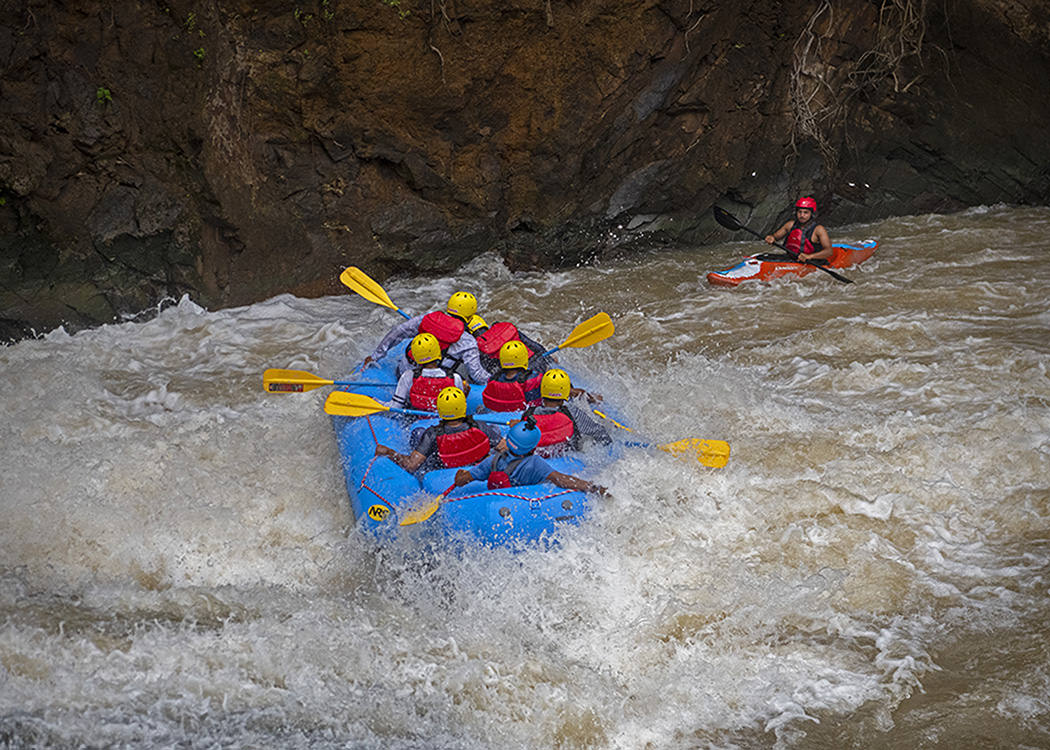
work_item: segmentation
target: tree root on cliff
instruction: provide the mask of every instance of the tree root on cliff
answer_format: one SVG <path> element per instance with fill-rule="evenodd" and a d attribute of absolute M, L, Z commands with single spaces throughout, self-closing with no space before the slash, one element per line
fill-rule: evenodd
<path fill-rule="evenodd" d="M 447 83 L 445 75 L 444 60 L 443 56 L 439 49 L 431 43 L 428 43 L 431 50 L 435 52 L 439 58 L 440 64 L 441 79 L 443 84 Z"/>
<path fill-rule="evenodd" d="M 708 14 L 705 10 L 685 31 L 683 36 L 684 40 L 684 45 L 687 52 L 691 51 L 688 38 L 690 33 L 696 29 Z M 694 12 L 692 0 L 691 0 L 690 5 L 689 12 L 687 13 L 686 20 L 690 18 Z"/>
<path fill-rule="evenodd" d="M 437 7 L 440 11 L 446 30 L 452 35 L 458 35 L 460 31 L 458 18 L 453 5 L 453 0 L 437 0 Z M 435 19 L 435 7 L 434 0 L 431 0 L 431 20 Z M 449 6 L 453 6 L 451 10 L 451 17 L 449 13 Z"/>
<path fill-rule="evenodd" d="M 798 152 L 796 137 L 810 137 L 816 144 L 827 165 L 833 165 L 837 159 L 837 151 L 831 144 L 826 134 L 825 123 L 829 121 L 833 124 L 841 119 L 842 105 L 829 85 L 820 73 L 814 74 L 810 72 L 815 66 L 810 64 L 809 57 L 811 50 L 820 58 L 820 38 L 813 29 L 822 15 L 828 13 L 828 26 L 833 22 L 833 11 L 829 0 L 824 0 L 811 16 L 807 25 L 796 41 L 793 52 L 793 64 L 790 82 L 790 94 L 793 108 L 794 124 L 790 140 L 794 153 Z M 823 89 L 825 97 L 819 97 Z M 821 104 L 821 98 L 827 102 Z"/>
<path fill-rule="evenodd" d="M 902 62 L 909 57 L 921 55 L 926 30 L 925 17 L 927 0 L 884 0 L 880 9 L 876 46 L 862 55 L 850 75 L 851 84 L 858 90 L 876 84 L 887 76 L 893 79 L 895 92 L 905 92 L 919 79 L 918 75 L 902 87 L 900 77 Z"/>
<path fill-rule="evenodd" d="M 438 0 L 435 6 L 435 0 L 431 0 L 430 7 L 430 28 L 428 34 L 428 46 L 439 58 L 442 84 L 447 84 L 445 72 L 445 63 L 443 55 L 438 47 L 434 43 L 433 38 L 436 27 L 435 21 L 439 10 L 443 25 L 451 36 L 456 36 L 462 33 L 452 0 Z M 451 17 L 449 9 L 451 5 Z"/>
<path fill-rule="evenodd" d="M 794 45 L 790 92 L 794 120 L 790 143 L 794 153 L 798 154 L 798 139 L 807 137 L 815 142 L 828 169 L 837 163 L 838 149 L 832 142 L 833 133 L 845 124 L 848 103 L 852 97 L 864 91 L 873 91 L 885 80 L 892 79 L 894 92 L 906 92 L 921 78 L 921 74 L 903 83 L 902 75 L 904 62 L 911 57 L 919 58 L 920 67 L 926 28 L 927 0 L 882 0 L 873 46 L 853 62 L 838 66 L 845 69 L 845 76 L 834 76 L 842 81 L 837 90 L 824 74 L 831 78 L 834 71 L 821 60 L 820 45 L 825 36 L 816 32 L 818 21 L 827 13 L 826 29 L 833 28 L 833 9 L 830 0 L 823 0 L 814 12 Z"/>

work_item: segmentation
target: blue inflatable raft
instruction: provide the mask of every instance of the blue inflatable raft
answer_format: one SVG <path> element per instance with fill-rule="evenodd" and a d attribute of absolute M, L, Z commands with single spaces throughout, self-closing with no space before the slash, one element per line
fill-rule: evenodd
<path fill-rule="evenodd" d="M 409 441 L 412 429 L 436 424 L 437 418 L 410 418 L 389 411 L 363 417 L 332 417 L 351 507 L 357 524 L 370 533 L 382 535 L 420 525 L 399 527 L 400 520 L 408 513 L 428 504 L 452 485 L 456 469 L 431 470 L 420 478 L 410 474 L 389 458 L 375 456 L 376 445 L 380 442 L 403 454 L 410 453 Z M 560 525 L 579 523 L 595 500 L 582 492 L 563 489 L 548 483 L 490 490 L 485 482 L 475 481 L 450 492 L 434 515 L 422 523 L 449 536 L 467 536 L 487 546 L 548 541 Z M 352 376 L 349 380 L 396 381 L 394 358 L 388 356 L 377 368 Z M 574 456 L 547 459 L 556 471 L 577 475 L 585 465 Z M 344 385 L 342 390 L 369 395 L 380 400 L 387 400 L 394 389 Z M 480 404 L 483 386 L 474 385 L 468 395 L 468 414 L 473 414 Z M 506 417 L 512 419 L 520 415 L 510 412 Z"/>

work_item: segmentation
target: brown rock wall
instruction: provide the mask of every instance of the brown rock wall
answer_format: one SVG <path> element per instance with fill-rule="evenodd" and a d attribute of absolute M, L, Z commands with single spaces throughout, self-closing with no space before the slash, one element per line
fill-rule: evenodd
<path fill-rule="evenodd" d="M 0 46 L 0 337 L 61 324 L 90 325 L 187 293 L 208 307 L 248 303 L 285 290 L 307 295 L 336 292 L 339 269 L 357 263 L 381 279 L 398 270 L 444 273 L 479 253 L 495 249 L 513 266 L 569 264 L 670 237 L 701 243 L 722 236 L 709 217 L 710 204 L 719 199 L 757 224 L 771 223 L 796 191 L 815 192 L 830 220 L 839 222 L 997 202 L 1046 202 L 1049 196 L 1048 3 L 1025 0 L 787 4 L 761 0 L 736 5 L 700 0 L 458 0 L 306 0 L 302 3 L 122 0 L 68 4 L 31 0 L 5 17 Z"/>

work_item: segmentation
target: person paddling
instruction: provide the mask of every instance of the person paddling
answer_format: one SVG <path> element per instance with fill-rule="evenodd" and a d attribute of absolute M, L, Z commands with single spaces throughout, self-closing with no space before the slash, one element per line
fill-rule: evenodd
<path fill-rule="evenodd" d="M 500 371 L 493 375 L 486 385 L 482 395 L 482 400 L 486 408 L 495 412 L 521 412 L 526 406 L 540 403 L 541 395 L 541 381 L 546 368 L 536 369 L 530 366 L 530 352 L 524 343 L 518 340 L 511 340 L 502 345 L 499 352 Z"/>
<path fill-rule="evenodd" d="M 510 430 L 506 439 L 506 450 L 495 453 L 471 468 L 457 470 L 454 482 L 456 486 L 463 486 L 474 480 L 486 480 L 490 490 L 517 486 L 532 485 L 548 482 L 560 488 L 609 495 L 606 488 L 574 476 L 555 471 L 547 461 L 534 454 L 541 439 L 541 432 L 532 419 L 515 424 Z"/>
<path fill-rule="evenodd" d="M 398 380 L 390 405 L 397 407 L 410 406 L 415 409 L 431 411 L 435 410 L 438 396 L 444 388 L 454 386 L 469 394 L 469 385 L 465 384 L 459 373 L 451 372 L 441 366 L 442 353 L 438 340 L 431 333 L 421 333 L 412 340 L 410 350 L 415 365 L 414 369 L 404 372 Z"/>
<path fill-rule="evenodd" d="M 476 314 L 468 323 L 468 328 L 477 341 L 481 363 L 493 375 L 497 374 L 501 368 L 499 353 L 504 345 L 512 341 L 518 341 L 525 345 L 527 354 L 531 357 L 546 350 L 543 345 L 521 332 L 514 324 L 505 321 L 497 322 L 490 326 Z M 533 364 L 543 363 L 543 372 L 550 366 L 546 362 L 546 358 L 538 358 Z"/>
<path fill-rule="evenodd" d="M 409 455 L 402 454 L 383 444 L 376 444 L 375 456 L 388 457 L 408 472 L 413 473 L 420 469 L 424 471 L 440 468 L 453 468 L 477 463 L 486 457 L 490 451 L 503 443 L 498 429 L 485 423 L 478 423 L 466 415 L 466 397 L 461 389 L 454 387 L 445 387 L 437 397 L 437 410 L 440 422 L 422 431 L 418 441 Z"/>
<path fill-rule="evenodd" d="M 372 354 L 365 358 L 362 369 L 383 358 L 392 347 L 404 340 L 422 333 L 431 333 L 438 341 L 443 352 L 442 366 L 451 370 L 464 365 L 471 381 L 484 384 L 489 378 L 489 373 L 481 364 L 477 341 L 467 328 L 467 323 L 476 314 L 477 302 L 473 294 L 459 290 L 451 296 L 444 311 L 439 310 L 409 318 L 391 329 L 382 339 Z M 405 372 L 413 369 L 414 364 L 409 358 L 410 346 L 398 361 L 397 372 L 399 377 Z"/>
<path fill-rule="evenodd" d="M 806 260 L 826 264 L 833 254 L 832 244 L 825 227 L 816 221 L 817 205 L 813 197 L 802 197 L 795 204 L 795 218 L 787 222 L 774 232 L 764 237 L 765 242 L 772 245 L 785 236 L 785 247 L 792 256 Z"/>
<path fill-rule="evenodd" d="M 544 449 L 544 455 L 550 455 L 558 452 L 562 449 L 577 450 L 581 449 L 581 438 L 586 437 L 602 445 L 609 445 L 612 440 L 606 428 L 594 420 L 587 411 L 567 402 L 569 397 L 584 393 L 581 389 L 573 389 L 569 375 L 562 369 L 549 369 L 541 380 L 541 403 L 537 406 L 530 406 L 522 414 L 522 420 L 534 419 L 543 434 L 538 445 Z"/>

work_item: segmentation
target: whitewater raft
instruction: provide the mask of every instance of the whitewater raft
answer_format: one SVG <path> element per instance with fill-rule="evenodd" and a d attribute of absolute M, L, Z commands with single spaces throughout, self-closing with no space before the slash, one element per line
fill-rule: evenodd
<path fill-rule="evenodd" d="M 816 266 L 783 259 L 783 254 L 759 254 L 748 257 L 728 270 L 709 272 L 706 277 L 709 283 L 717 286 L 734 287 L 746 281 L 768 281 L 783 277 L 801 277 L 813 273 L 824 275 Z M 870 258 L 880 245 L 876 240 L 869 239 L 855 244 L 833 244 L 833 254 L 825 267 L 833 269 L 842 269 L 854 266 Z"/>
<path fill-rule="evenodd" d="M 586 515 L 595 498 L 579 491 L 562 489 L 548 483 L 491 490 L 484 481 L 475 481 L 451 491 L 433 517 L 412 526 L 399 526 L 400 521 L 407 513 L 425 506 L 451 486 L 457 469 L 438 469 L 418 477 L 407 472 L 388 457 L 375 457 L 375 446 L 380 442 L 403 454 L 411 453 L 410 439 L 413 429 L 437 424 L 437 418 L 413 418 L 389 412 L 363 417 L 332 416 L 335 434 L 351 506 L 357 524 L 370 533 L 380 535 L 424 527 L 451 536 L 465 537 L 490 546 L 549 540 L 561 525 L 579 523 Z M 349 379 L 395 382 L 395 359 L 388 356 L 380 365 Z M 573 456 L 546 459 L 556 471 L 577 475 L 585 465 Z M 388 399 L 393 388 L 384 391 L 350 385 L 340 389 L 366 394 L 379 399 Z M 481 405 L 482 386 L 473 385 L 467 398 L 469 415 Z M 507 413 L 507 419 L 517 418 L 517 413 Z M 501 433 L 505 435 L 508 428 L 502 425 Z"/>

